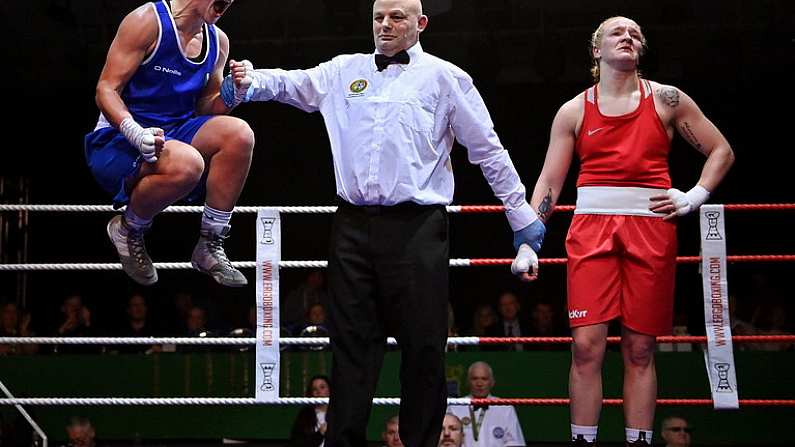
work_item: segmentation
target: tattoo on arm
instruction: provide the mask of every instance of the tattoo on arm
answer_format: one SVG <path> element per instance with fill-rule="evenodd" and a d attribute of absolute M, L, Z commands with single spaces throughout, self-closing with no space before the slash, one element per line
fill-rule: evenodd
<path fill-rule="evenodd" d="M 546 222 L 552 211 L 552 191 L 550 187 L 548 194 L 544 198 L 538 208 L 538 217 L 543 221 L 541 222 Z"/>
<path fill-rule="evenodd" d="M 663 102 L 670 107 L 676 107 L 679 105 L 680 99 L 679 91 L 675 88 L 671 87 L 665 87 L 659 89 L 657 93 Z"/>
<path fill-rule="evenodd" d="M 680 128 L 682 136 L 695 148 L 700 151 L 702 151 L 703 147 L 702 145 L 695 135 L 690 124 L 686 121 L 681 123 Z"/>

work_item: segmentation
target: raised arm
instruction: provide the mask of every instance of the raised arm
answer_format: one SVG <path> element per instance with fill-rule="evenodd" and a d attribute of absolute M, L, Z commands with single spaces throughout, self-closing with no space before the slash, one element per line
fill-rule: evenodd
<path fill-rule="evenodd" d="M 547 222 L 553 211 L 558 199 L 572 161 L 576 139 L 575 129 L 581 113 L 581 98 L 577 97 L 561 106 L 554 119 L 551 127 L 549 144 L 543 167 L 535 186 L 531 202 L 539 217 L 542 221 Z"/>
<path fill-rule="evenodd" d="M 251 74 L 253 82 L 245 101 L 268 101 L 273 100 L 291 105 L 307 112 L 314 112 L 319 110 L 333 84 L 333 80 L 344 61 L 340 60 L 345 56 L 339 56 L 334 59 L 307 70 L 255 69 Z"/>

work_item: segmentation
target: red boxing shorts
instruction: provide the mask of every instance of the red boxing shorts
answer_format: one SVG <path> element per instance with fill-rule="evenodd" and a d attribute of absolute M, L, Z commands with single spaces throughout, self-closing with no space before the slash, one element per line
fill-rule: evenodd
<path fill-rule="evenodd" d="M 671 334 L 672 325 L 673 303 L 677 247 L 676 224 L 658 217 L 635 215 L 597 214 L 575 214 L 566 239 L 568 257 L 567 274 L 569 326 L 576 327 L 604 323 L 619 317 L 623 326 L 640 333 L 654 336 Z"/>

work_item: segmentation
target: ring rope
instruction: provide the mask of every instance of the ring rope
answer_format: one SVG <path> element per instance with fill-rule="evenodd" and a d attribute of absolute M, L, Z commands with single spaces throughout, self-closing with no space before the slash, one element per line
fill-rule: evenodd
<path fill-rule="evenodd" d="M 147 345 L 160 344 L 183 345 L 255 345 L 258 339 L 252 337 L 0 337 L 0 344 L 33 344 L 56 345 Z M 448 345 L 492 345 L 515 344 L 569 344 L 573 341 L 571 337 L 450 337 L 446 340 Z M 795 342 L 795 335 L 746 335 L 744 336 L 732 336 L 732 342 L 737 343 L 786 343 Z M 281 345 L 320 346 L 328 345 L 330 341 L 329 337 L 282 337 L 279 341 Z M 707 343 L 707 336 L 658 336 L 655 340 L 659 343 Z M 607 337 L 607 342 L 611 344 L 620 343 L 621 337 Z M 397 341 L 390 336 L 387 340 L 387 345 L 398 345 Z"/>
<path fill-rule="evenodd" d="M 283 398 L 270 402 L 261 402 L 251 398 L 202 398 L 30 398 L 0 399 L 0 405 L 246 405 L 263 404 L 300 405 L 326 403 L 326 398 Z M 256 338 L 190 338 L 168 337 L 124 338 L 100 337 L 63 338 L 55 337 L 0 337 L 1 344 L 138 344 L 231 345 L 251 345 L 257 342 Z M 571 337 L 452 337 L 447 341 L 450 345 L 565 343 L 571 343 Z M 51 264 L 0 264 L 0 271 L 39 270 L 120 270 L 122 265 L 116 263 L 104 264 L 97 263 Z M 46 205 L 0 204 L 0 211 L 85 212 L 115 212 L 114 207 L 107 205 Z M 459 398 L 447 400 L 450 405 L 467 405 L 471 403 L 489 405 L 569 405 L 569 399 L 544 398 L 540 399 L 528 398 L 478 399 Z M 762 211 L 795 210 L 795 204 L 728 204 L 723 207 L 729 211 Z M 745 255 L 727 257 L 729 262 L 795 262 L 795 255 Z M 337 206 L 291 206 L 287 207 L 272 207 L 284 214 L 335 213 Z M 450 266 L 509 265 L 513 259 L 495 258 L 451 259 Z M 491 205 L 447 206 L 449 213 L 496 213 L 504 211 L 504 207 Z M 795 341 L 795 336 L 732 336 L 734 343 L 785 342 Z M 741 399 L 740 406 L 780 406 L 795 407 L 795 400 Z M 712 406 L 712 399 L 657 399 L 657 405 Z M 330 343 L 327 337 L 281 338 L 280 343 L 286 345 L 324 345 Z M 280 268 L 315 268 L 328 266 L 326 261 L 281 261 Z M 689 342 L 694 343 L 706 343 L 706 337 L 692 336 L 657 337 L 659 343 Z M 202 206 L 170 206 L 164 212 L 187 213 L 203 212 Z M 190 263 L 155 263 L 159 269 L 191 269 Z M 375 398 L 373 405 L 399 405 L 400 398 Z M 243 206 L 233 209 L 238 213 L 255 213 L 262 207 Z M 677 257 L 678 263 L 698 263 L 701 256 Z M 539 261 L 545 264 L 566 264 L 566 258 L 547 258 Z M 256 262 L 233 262 L 237 268 L 255 268 Z M 604 399 L 604 405 L 623 405 L 623 399 Z M 571 212 L 575 207 L 563 205 L 555 207 L 556 211 Z M 608 337 L 608 343 L 620 343 L 620 337 Z M 389 339 L 388 344 L 396 344 L 395 339 Z"/>
<path fill-rule="evenodd" d="M 171 398 L 132 398 L 110 397 L 76 398 L 71 397 L 61 398 L 37 398 L 8 398 L 0 399 L 0 405 L 63 405 L 104 406 L 111 405 L 142 406 L 227 405 L 316 405 L 329 403 L 327 398 L 287 397 L 266 401 L 258 401 L 252 398 L 191 397 Z M 501 405 L 524 406 L 564 406 L 569 405 L 569 399 L 565 398 L 447 398 L 448 405 Z M 739 399 L 740 406 L 777 407 L 795 407 L 795 399 Z M 714 402 L 710 399 L 657 399 L 657 406 L 712 406 Z M 379 406 L 393 406 L 400 405 L 400 398 L 373 398 L 373 404 Z M 610 406 L 619 406 L 623 404 L 623 399 L 603 399 L 603 405 Z"/>
<path fill-rule="evenodd" d="M 119 212 L 111 205 L 92 205 L 28 204 L 0 204 L 0 211 L 61 212 Z M 274 209 L 286 214 L 327 214 L 336 212 L 337 206 L 272 206 L 268 207 L 252 206 L 237 206 L 232 210 L 236 213 L 255 213 L 261 208 Z M 770 211 L 795 210 L 795 203 L 774 203 L 772 204 L 727 204 L 723 207 L 728 211 Z M 504 212 L 504 207 L 500 205 L 450 205 L 446 207 L 449 213 L 499 213 Z M 203 212 L 203 206 L 169 206 L 162 212 L 175 213 L 198 213 Z M 556 212 L 571 212 L 575 209 L 573 205 L 559 205 L 554 208 Z"/>
<path fill-rule="evenodd" d="M 0 264 L 0 271 L 37 271 L 56 270 L 60 271 L 73 270 L 122 270 L 121 263 L 39 263 L 37 264 Z M 511 265 L 513 258 L 461 258 L 449 260 L 450 267 L 465 267 L 482 266 Z M 795 262 L 795 255 L 731 255 L 726 257 L 728 262 Z M 304 261 L 279 261 L 279 268 L 327 268 L 328 262 L 324 260 L 306 260 Z M 153 264 L 157 269 L 168 270 L 193 269 L 191 262 L 158 262 Z M 699 256 L 678 256 L 676 262 L 686 264 L 698 263 L 703 259 Z M 553 265 L 567 263 L 567 258 L 544 258 L 539 260 L 539 263 Z M 244 269 L 256 267 L 256 261 L 234 261 L 231 265 Z"/>

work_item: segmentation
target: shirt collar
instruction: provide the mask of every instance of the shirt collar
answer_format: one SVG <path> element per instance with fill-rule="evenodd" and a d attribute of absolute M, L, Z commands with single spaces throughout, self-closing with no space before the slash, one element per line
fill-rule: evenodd
<path fill-rule="evenodd" d="M 413 65 L 414 63 L 418 61 L 424 52 L 419 41 L 414 45 L 406 50 L 410 57 L 410 61 L 409 66 Z"/>
<path fill-rule="evenodd" d="M 414 65 L 420 58 L 424 54 L 424 50 L 423 50 L 419 41 L 415 45 L 405 50 L 409 54 L 410 60 L 408 65 L 397 65 L 403 68 L 404 70 Z M 371 66 L 374 71 L 378 70 L 375 64 L 374 57 L 373 56 L 371 59 Z M 381 54 L 377 47 L 373 54 Z"/>

